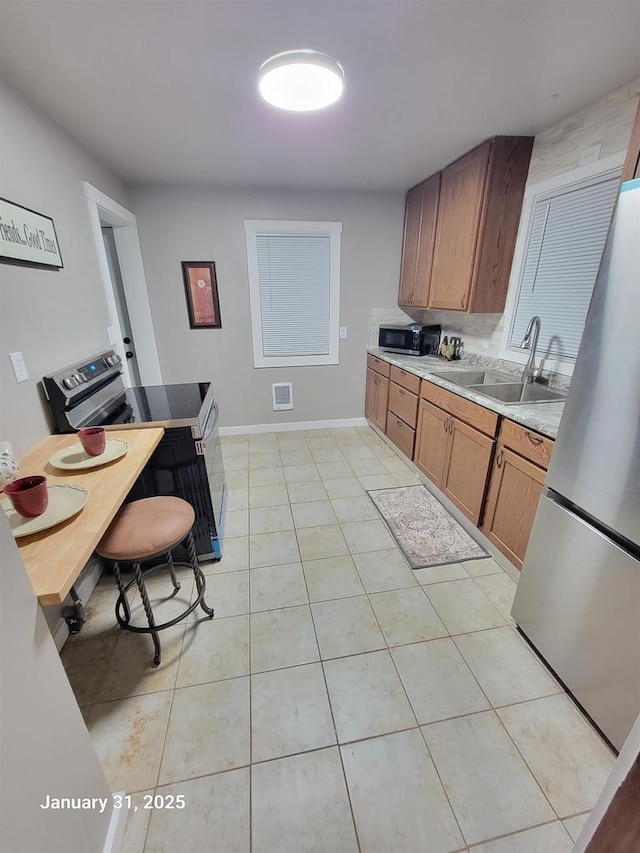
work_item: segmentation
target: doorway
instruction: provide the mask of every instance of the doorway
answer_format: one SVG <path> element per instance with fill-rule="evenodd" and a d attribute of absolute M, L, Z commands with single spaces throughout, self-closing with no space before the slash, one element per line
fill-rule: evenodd
<path fill-rule="evenodd" d="M 122 359 L 123 378 L 128 385 L 162 385 L 162 379 L 135 216 L 129 211 L 86 181 L 84 187 L 104 291 L 109 314 L 108 338 L 110 344 Z"/>
<path fill-rule="evenodd" d="M 131 381 L 137 387 L 142 384 L 136 356 L 135 345 L 123 283 L 121 270 L 118 256 L 113 227 L 100 223 L 115 302 L 121 330 L 123 343 Z"/>

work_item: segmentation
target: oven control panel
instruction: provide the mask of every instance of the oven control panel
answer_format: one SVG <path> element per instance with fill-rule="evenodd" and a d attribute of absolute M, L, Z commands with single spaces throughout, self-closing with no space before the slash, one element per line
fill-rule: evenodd
<path fill-rule="evenodd" d="M 56 431 L 65 433 L 77 428 L 87 419 L 88 413 L 103 405 L 107 398 L 116 397 L 123 393 L 124 389 L 122 378 L 122 358 L 112 349 L 108 349 L 57 370 L 43 377 L 42 384 L 45 396 L 48 401 L 54 418 Z"/>
<path fill-rule="evenodd" d="M 83 384 L 91 381 L 121 364 L 121 357 L 115 353 L 105 357 L 101 357 L 82 365 L 77 366 L 75 370 L 62 378 L 62 384 L 66 389 L 71 390 Z"/>

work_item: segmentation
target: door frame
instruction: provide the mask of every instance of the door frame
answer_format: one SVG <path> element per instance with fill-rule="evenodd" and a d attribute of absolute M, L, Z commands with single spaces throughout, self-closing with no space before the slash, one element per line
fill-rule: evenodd
<path fill-rule="evenodd" d="M 121 328 L 101 229 L 103 224 L 111 226 L 113 230 L 134 342 L 141 382 L 146 385 L 162 384 L 162 376 L 155 337 L 136 219 L 135 215 L 89 183 L 83 182 L 84 192 L 87 202 L 96 251 L 111 324 L 108 330 L 110 343 L 122 359 L 124 378 L 128 385 L 132 385 L 123 342 L 124 333 Z"/>

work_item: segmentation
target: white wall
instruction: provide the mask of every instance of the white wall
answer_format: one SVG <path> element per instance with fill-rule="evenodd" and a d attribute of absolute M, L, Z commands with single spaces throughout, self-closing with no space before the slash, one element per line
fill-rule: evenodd
<path fill-rule="evenodd" d="M 121 203 L 127 203 L 123 184 L 67 135 L 61 128 L 33 107 L 15 90 L 0 84 L 0 181 L 3 197 L 53 218 L 64 264 L 60 272 L 0 263 L 0 439 L 11 441 L 18 456 L 50 433 L 45 408 L 37 384 L 44 374 L 109 345 L 107 330 L 109 321 L 82 182 L 87 180 Z M 30 379 L 22 384 L 15 383 L 8 352 L 23 351 Z"/>
<path fill-rule="evenodd" d="M 597 159 L 603 159 L 620 152 L 626 151 L 640 95 L 640 78 L 629 83 L 544 131 L 536 135 L 525 189 L 540 182 L 577 168 L 585 151 L 595 146 L 601 146 Z M 443 324 L 443 333 L 453 333 L 464 337 L 465 350 L 499 358 L 503 337 L 503 314 L 469 315 L 444 311 L 427 311 L 414 314 L 422 322 L 435 322 Z"/>
<path fill-rule="evenodd" d="M 365 363 L 370 307 L 396 302 L 402 237 L 404 193 L 258 191 L 218 189 L 131 187 L 132 209 L 137 219 L 163 376 L 168 383 L 211 379 L 221 406 L 221 424 L 231 426 L 363 417 Z M 342 244 L 340 324 L 348 327 L 348 339 L 340 341 L 340 364 L 335 366 L 254 369 L 253 362 L 244 219 L 274 219 L 342 221 Z M 189 329 L 180 261 L 216 261 L 222 329 Z M 281 412 L 272 411 L 271 382 L 289 381 L 293 382 L 294 410 Z"/>
<path fill-rule="evenodd" d="M 4 514 L 0 512 L 0 717 L 0 799 L 1 805 L 0 850 L 10 853 L 91 853 L 102 851 L 112 812 L 109 788 L 61 662 L 29 581 Z M 99 810 L 45 810 L 40 808 L 47 795 L 52 797 L 109 798 L 109 805 L 101 815 Z"/>

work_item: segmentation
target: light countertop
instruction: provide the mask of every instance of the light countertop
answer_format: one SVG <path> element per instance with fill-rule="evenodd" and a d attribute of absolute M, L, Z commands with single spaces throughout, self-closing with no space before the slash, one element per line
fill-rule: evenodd
<path fill-rule="evenodd" d="M 564 408 L 564 401 L 514 405 L 507 405 L 452 382 L 447 381 L 434 373 L 451 373 L 453 379 L 456 372 L 467 371 L 479 366 L 480 359 L 468 356 L 456 362 L 450 362 L 434 356 L 415 357 L 388 352 L 378 348 L 369 348 L 368 352 L 383 360 L 460 396 L 470 400 L 515 422 L 532 429 L 555 440 Z M 502 366 L 487 365 L 483 365 L 484 369 L 501 370 Z M 518 381 L 518 377 L 514 374 L 514 381 Z"/>

